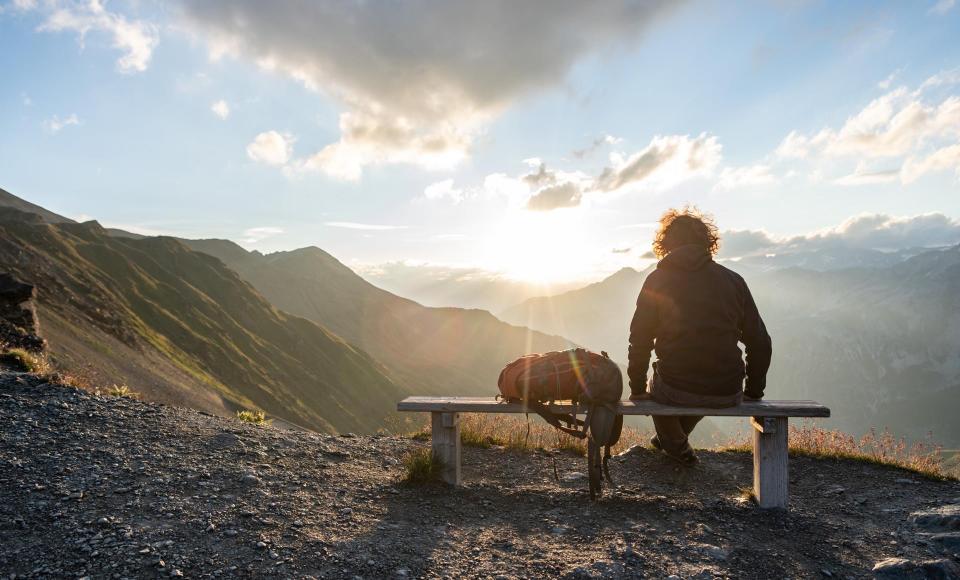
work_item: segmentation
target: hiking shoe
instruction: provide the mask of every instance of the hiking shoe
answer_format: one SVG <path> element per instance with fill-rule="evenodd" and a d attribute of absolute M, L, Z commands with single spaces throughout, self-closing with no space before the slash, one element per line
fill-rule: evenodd
<path fill-rule="evenodd" d="M 659 439 L 658 435 L 654 435 L 650 440 L 650 446 L 656 450 L 661 451 L 663 451 L 663 449 Z"/>
<path fill-rule="evenodd" d="M 669 458 L 686 467 L 693 467 L 699 463 L 699 459 L 693 449 L 688 445 L 684 450 L 679 453 L 674 453 L 664 450 L 664 452 Z"/>

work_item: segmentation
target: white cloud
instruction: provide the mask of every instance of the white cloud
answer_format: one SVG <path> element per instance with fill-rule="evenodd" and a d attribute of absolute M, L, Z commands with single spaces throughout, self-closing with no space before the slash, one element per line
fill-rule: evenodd
<path fill-rule="evenodd" d="M 861 161 L 857 166 L 853 173 L 841 177 L 834 180 L 834 184 L 855 186 L 862 185 L 872 185 L 895 182 L 899 178 L 900 171 L 896 169 L 871 169 L 865 162 Z"/>
<path fill-rule="evenodd" d="M 857 167 L 850 173 L 834 179 L 834 183 L 845 185 L 875 184 L 895 181 L 898 177 L 905 184 L 926 173 L 954 168 L 955 162 L 951 148 L 960 136 L 960 94 L 949 94 L 951 86 L 960 84 L 960 70 L 949 70 L 930 77 L 914 90 L 901 87 L 888 92 L 873 100 L 849 118 L 838 128 L 826 127 L 810 135 L 791 130 L 774 152 L 780 158 L 806 159 L 811 161 L 857 159 Z M 884 159 L 886 167 L 881 170 L 868 170 L 869 159 Z"/>
<path fill-rule="evenodd" d="M 925 174 L 938 171 L 953 169 L 957 174 L 958 179 L 960 179 L 960 144 L 955 144 L 938 149 L 926 157 L 908 158 L 901 169 L 900 176 L 903 183 L 910 183 L 918 179 Z"/>
<path fill-rule="evenodd" d="M 481 188 L 467 191 L 456 189 L 457 195 L 446 194 L 444 187 L 452 187 L 452 182 L 438 182 L 425 198 L 435 200 L 448 198 L 456 202 L 481 196 L 506 199 L 512 207 L 538 211 L 547 211 L 581 206 L 591 197 L 637 187 L 649 189 L 667 189 L 691 178 L 710 175 L 721 160 L 721 146 L 715 137 L 702 134 L 697 137 L 675 135 L 654 137 L 646 148 L 630 155 L 619 153 L 611 154 L 611 163 L 595 177 L 579 170 L 551 170 L 540 158 L 534 157 L 522 161 L 533 170 L 515 177 L 502 173 L 488 174 Z M 761 179 L 764 175 L 750 174 L 755 179 Z"/>
<path fill-rule="evenodd" d="M 632 184 L 645 183 L 664 188 L 670 187 L 690 178 L 709 174 L 720 163 L 722 147 L 715 137 L 702 134 L 695 138 L 678 135 L 654 137 L 650 144 L 644 149 L 627 157 L 621 154 L 611 155 L 611 166 L 605 168 L 593 185 L 592 189 L 609 192 L 618 190 Z"/>
<path fill-rule="evenodd" d="M 268 238 L 285 233 L 285 230 L 279 227 L 266 226 L 247 228 L 242 234 L 241 241 L 245 243 L 252 244 L 256 243 Z"/>
<path fill-rule="evenodd" d="M 929 9 L 929 13 L 933 14 L 942 15 L 946 14 L 954 8 L 956 0 L 939 0 Z"/>
<path fill-rule="evenodd" d="M 221 99 L 211 104 L 211 112 L 222 120 L 226 120 L 229 116 L 231 112 L 229 104 L 225 100 Z"/>
<path fill-rule="evenodd" d="M 113 47 L 123 52 L 116 62 L 116 68 L 123 73 L 134 73 L 146 70 L 159 40 L 156 26 L 139 20 L 129 20 L 119 13 L 108 11 L 100 0 L 90 0 L 83 2 L 68 0 L 53 0 L 40 4 L 36 2 L 26 2 L 22 1 L 17 2 L 25 10 L 40 8 L 46 12 L 44 19 L 37 31 L 56 32 L 70 31 L 78 34 L 81 47 L 85 42 L 87 36 L 91 31 L 105 33 L 111 37 Z"/>
<path fill-rule="evenodd" d="M 944 246 L 960 243 L 960 222 L 941 213 L 928 213 L 911 216 L 893 216 L 886 214 L 863 214 L 852 217 L 837 226 L 805 235 L 783 238 L 777 238 L 764 231 L 744 230 L 723 232 L 721 236 L 721 254 L 725 259 L 770 253 L 782 254 L 844 248 L 883 250 Z"/>
<path fill-rule="evenodd" d="M 366 165 L 388 163 L 406 163 L 446 169 L 469 155 L 471 145 L 490 121 L 523 96 L 561 84 L 574 64 L 589 55 L 636 40 L 655 19 L 676 3 L 659 0 L 639 2 L 628 0 L 588 3 L 571 0 L 531 0 L 518 4 L 510 0 L 413 0 L 401 3 L 359 2 L 331 3 L 305 3 L 298 0 L 277 0 L 267 3 L 256 0 L 183 0 L 186 24 L 208 39 L 212 56 L 237 55 L 284 74 L 339 101 L 345 109 L 340 118 L 341 137 L 298 165 L 299 170 L 319 170 L 339 178 L 358 179 Z"/>
<path fill-rule="evenodd" d="M 430 185 L 425 188 L 423 193 L 425 199 L 430 200 L 449 199 L 455 203 L 461 202 L 464 198 L 464 190 L 454 187 L 454 179 L 448 179 L 437 182 Z"/>
<path fill-rule="evenodd" d="M 69 126 L 76 126 L 82 123 L 76 114 L 71 114 L 62 119 L 57 115 L 43 121 L 43 127 L 48 133 L 55 134 L 59 132 L 63 129 Z"/>
<path fill-rule="evenodd" d="M 271 130 L 257 135 L 253 142 L 247 145 L 246 151 L 249 158 L 257 162 L 275 166 L 283 166 L 289 161 L 292 155 L 292 144 L 294 140 L 292 136 Z"/>
<path fill-rule="evenodd" d="M 579 206 L 582 200 L 583 192 L 578 184 L 574 182 L 568 181 L 546 186 L 534 192 L 528 200 L 525 207 L 530 210 L 537 211 L 548 211 L 556 209 Z"/>
<path fill-rule="evenodd" d="M 731 190 L 775 183 L 776 179 L 768 165 L 762 164 L 738 167 L 727 167 L 722 170 L 718 179 L 717 188 L 723 190 Z"/>
<path fill-rule="evenodd" d="M 406 229 L 409 227 L 407 226 L 369 224 L 353 222 L 338 222 L 327 222 L 323 225 L 336 228 L 349 229 L 371 231 L 382 231 Z"/>

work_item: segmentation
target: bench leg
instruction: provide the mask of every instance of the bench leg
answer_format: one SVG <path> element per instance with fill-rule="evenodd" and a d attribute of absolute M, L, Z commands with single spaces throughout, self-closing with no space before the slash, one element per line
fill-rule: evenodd
<path fill-rule="evenodd" d="M 431 412 L 432 425 L 432 451 L 435 458 L 439 459 L 442 465 L 441 474 L 443 481 L 454 486 L 462 485 L 461 468 L 461 449 L 459 413 L 441 412 Z"/>
<path fill-rule="evenodd" d="M 759 506 L 763 508 L 786 508 L 788 501 L 788 419 L 784 417 L 755 417 L 750 421 L 753 427 L 754 493 Z"/>

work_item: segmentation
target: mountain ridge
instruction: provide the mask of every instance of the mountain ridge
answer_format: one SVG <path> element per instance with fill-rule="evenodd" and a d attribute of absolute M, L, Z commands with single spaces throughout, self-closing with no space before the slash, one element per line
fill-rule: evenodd
<path fill-rule="evenodd" d="M 560 336 L 544 334 L 504 322 L 485 310 L 448 307 L 427 307 L 374 286 L 323 249 L 314 247 L 264 254 L 249 252 L 228 240 L 184 240 L 195 250 L 209 253 L 222 260 L 280 309 L 315 321 L 368 352 L 394 372 L 408 390 L 425 394 L 495 394 L 497 377 L 504 364 L 527 352 L 558 350 L 572 346 L 570 341 Z"/>

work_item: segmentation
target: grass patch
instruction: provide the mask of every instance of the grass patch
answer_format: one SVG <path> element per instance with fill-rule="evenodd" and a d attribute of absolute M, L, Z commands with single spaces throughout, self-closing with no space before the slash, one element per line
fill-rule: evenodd
<path fill-rule="evenodd" d="M 798 427 L 792 425 L 789 430 L 789 450 L 791 454 L 822 459 L 846 459 L 899 468 L 929 478 L 939 480 L 957 480 L 957 474 L 945 463 L 941 447 L 928 440 L 909 444 L 902 438 L 898 438 L 885 429 L 879 435 L 874 429 L 859 438 L 841 431 L 824 429 L 811 424 L 804 424 Z M 750 436 L 741 435 L 720 446 L 717 450 L 753 452 Z"/>
<path fill-rule="evenodd" d="M 522 451 L 545 450 L 556 450 L 583 456 L 587 453 L 585 441 L 559 431 L 537 418 L 525 418 L 488 414 L 461 414 L 460 419 L 461 443 L 465 446 L 487 448 L 493 446 L 499 446 Z M 617 453 L 637 444 L 645 445 L 649 438 L 650 432 L 629 427 L 624 427 L 620 440 L 612 452 Z M 432 437 L 429 423 L 408 435 L 415 440 L 425 441 Z"/>
<path fill-rule="evenodd" d="M 436 457 L 429 448 L 419 448 L 411 451 L 404 455 L 403 459 L 404 473 L 403 482 L 411 484 L 421 484 L 440 480 L 442 464 L 439 458 Z"/>
<path fill-rule="evenodd" d="M 9 367 L 22 372 L 28 372 L 42 375 L 50 373 L 52 368 L 46 357 L 40 354 L 36 354 L 21 348 L 13 348 L 3 352 L 0 356 L 0 362 Z"/>
<path fill-rule="evenodd" d="M 139 393 L 132 391 L 126 384 L 114 384 L 108 389 L 107 394 L 114 397 L 133 398 L 139 398 Z"/>
<path fill-rule="evenodd" d="M 236 418 L 244 422 L 260 426 L 267 425 L 269 421 L 262 410 L 241 410 L 236 412 Z"/>

